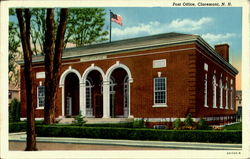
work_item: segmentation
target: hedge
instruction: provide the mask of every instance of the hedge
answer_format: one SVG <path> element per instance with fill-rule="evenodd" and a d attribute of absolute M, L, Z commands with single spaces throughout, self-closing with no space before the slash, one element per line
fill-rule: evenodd
<path fill-rule="evenodd" d="M 88 138 L 92 138 L 115 139 L 119 139 L 142 140 L 175 141 L 188 142 L 202 142 L 223 143 L 242 143 L 242 131 L 234 130 L 229 130 L 225 131 L 219 130 L 171 130 L 149 129 L 142 129 L 128 128 L 94 127 L 89 127 L 69 126 L 37 125 L 36 132 L 37 136 L 44 137 L 67 137 Z"/>
<path fill-rule="evenodd" d="M 27 123 L 25 122 L 12 122 L 14 123 L 9 123 L 9 133 L 16 132 L 21 132 L 26 131 L 26 129 Z"/>
<path fill-rule="evenodd" d="M 25 122 L 23 121 L 21 122 L 10 122 L 9 125 L 9 133 L 19 132 L 23 132 L 26 131 L 27 124 L 26 120 Z M 42 121 L 36 121 L 36 125 L 41 125 L 42 123 Z"/>

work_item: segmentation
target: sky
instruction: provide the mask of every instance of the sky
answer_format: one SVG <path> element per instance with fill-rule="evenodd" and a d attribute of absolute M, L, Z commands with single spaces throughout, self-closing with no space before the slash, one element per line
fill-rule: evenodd
<path fill-rule="evenodd" d="M 230 54 L 229 61 L 234 67 L 238 69 L 239 73 L 236 78 L 236 89 L 239 90 L 241 89 L 241 67 L 242 45 L 242 8 L 238 7 L 222 7 L 218 8 L 214 7 L 191 8 L 187 7 L 183 8 L 173 7 L 140 7 L 142 8 L 134 7 L 127 8 L 125 7 L 117 7 L 115 8 L 105 8 L 106 16 L 106 28 L 108 31 L 109 25 L 109 11 L 111 10 L 113 13 L 121 15 L 123 20 L 123 25 L 121 26 L 115 23 L 112 23 L 112 41 L 120 40 L 124 39 L 171 32 L 183 33 L 200 35 L 201 37 L 213 47 L 216 44 L 228 43 L 230 46 Z"/>
<path fill-rule="evenodd" d="M 112 41 L 157 34 L 164 33 L 172 32 L 192 34 L 200 35 L 201 37 L 213 47 L 218 44 L 226 43 L 230 45 L 229 62 L 240 72 L 236 77 L 236 89 L 241 91 L 241 68 L 242 46 L 242 7 L 198 7 L 194 8 L 190 7 L 118 7 L 112 8 L 104 8 L 106 13 L 105 18 L 105 25 L 104 29 L 109 31 L 109 27 L 110 23 L 109 18 L 109 14 L 110 10 L 114 13 L 122 16 L 123 25 L 121 26 L 115 23 L 112 23 Z M 12 18 L 14 17 L 10 17 L 10 20 L 17 20 Z"/>

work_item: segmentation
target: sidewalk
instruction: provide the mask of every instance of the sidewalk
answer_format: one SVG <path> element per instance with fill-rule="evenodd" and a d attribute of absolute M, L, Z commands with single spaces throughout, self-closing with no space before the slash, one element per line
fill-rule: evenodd
<path fill-rule="evenodd" d="M 37 137 L 37 142 L 58 143 L 78 144 L 91 145 L 100 145 L 121 146 L 143 147 L 174 149 L 185 149 L 206 150 L 241 150 L 243 145 L 239 144 L 231 144 L 211 143 L 203 143 L 183 142 L 179 142 L 159 141 L 152 141 L 132 140 L 123 140 L 103 139 L 79 138 L 49 137 L 48 137 Z M 16 142 L 22 142 L 26 141 L 26 135 L 23 131 L 22 133 L 13 133 L 9 134 L 9 141 Z"/>

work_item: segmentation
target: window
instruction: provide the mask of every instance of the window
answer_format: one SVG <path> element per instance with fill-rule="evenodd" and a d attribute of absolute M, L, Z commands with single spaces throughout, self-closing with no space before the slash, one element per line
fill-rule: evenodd
<path fill-rule="evenodd" d="M 90 81 L 88 80 L 86 80 L 86 108 L 91 108 L 92 106 L 92 101 L 91 103 L 92 98 L 91 97 L 92 95 L 91 90 L 92 86 Z"/>
<path fill-rule="evenodd" d="M 230 92 L 230 96 L 231 100 L 230 98 L 231 104 L 230 104 L 232 111 L 233 109 L 233 102 L 234 104 L 233 97 L 233 88 L 232 86 Z"/>
<path fill-rule="evenodd" d="M 129 94 L 128 89 L 129 89 L 128 86 L 128 77 L 127 75 L 124 79 L 124 106 L 125 108 L 128 107 L 128 92 Z"/>
<path fill-rule="evenodd" d="M 204 88 L 205 86 L 204 91 L 204 106 L 207 107 L 208 107 L 207 102 L 207 72 L 205 75 L 204 84 Z"/>
<path fill-rule="evenodd" d="M 216 103 L 216 99 L 217 101 L 216 96 L 216 92 L 217 94 L 216 89 L 216 85 L 217 87 L 216 81 L 216 77 L 214 73 L 213 78 L 213 108 L 217 108 Z"/>
<path fill-rule="evenodd" d="M 43 86 L 41 85 L 37 87 L 37 94 L 38 104 L 38 108 L 41 108 L 45 106 L 45 86 Z"/>
<path fill-rule="evenodd" d="M 166 105 L 166 78 L 158 77 L 160 78 L 154 78 L 154 104 L 157 105 Z"/>
<path fill-rule="evenodd" d="M 225 109 L 228 109 L 228 83 L 227 81 L 225 86 L 226 96 L 226 104 Z"/>
<path fill-rule="evenodd" d="M 12 92 L 9 91 L 8 94 L 8 98 L 11 99 L 12 97 Z"/>
<path fill-rule="evenodd" d="M 223 109 L 223 88 L 222 79 L 220 79 L 220 108 Z"/>
<path fill-rule="evenodd" d="M 111 75 L 110 80 L 110 93 L 115 93 L 115 88 L 116 82 L 115 84 L 115 80 Z"/>

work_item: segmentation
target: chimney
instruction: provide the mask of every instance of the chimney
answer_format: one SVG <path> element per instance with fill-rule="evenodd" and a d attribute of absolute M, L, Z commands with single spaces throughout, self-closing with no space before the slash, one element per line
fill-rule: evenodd
<path fill-rule="evenodd" d="M 215 45 L 215 51 L 219 54 L 228 62 L 229 62 L 229 45 L 227 44 L 218 44 L 220 45 Z"/>

